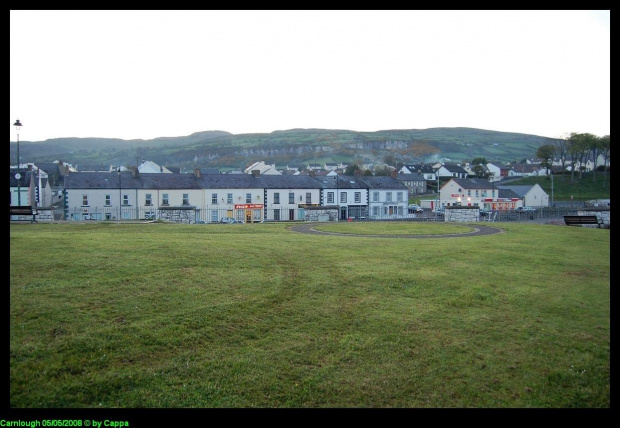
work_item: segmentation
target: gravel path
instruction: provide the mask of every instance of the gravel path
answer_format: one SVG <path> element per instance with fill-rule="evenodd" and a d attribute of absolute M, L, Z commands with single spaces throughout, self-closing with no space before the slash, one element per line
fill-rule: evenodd
<path fill-rule="evenodd" d="M 321 235 L 344 236 L 350 237 L 385 238 L 404 238 L 425 239 L 455 237 L 466 237 L 490 235 L 504 232 L 500 228 L 482 225 L 471 226 L 476 230 L 466 233 L 434 235 L 415 235 L 411 234 L 401 235 L 392 234 L 372 235 L 351 234 L 330 232 L 326 232 L 314 229 L 315 226 L 322 224 L 323 223 L 303 223 L 305 224 L 295 225 L 290 227 L 290 230 L 295 232 L 308 234 Z"/>

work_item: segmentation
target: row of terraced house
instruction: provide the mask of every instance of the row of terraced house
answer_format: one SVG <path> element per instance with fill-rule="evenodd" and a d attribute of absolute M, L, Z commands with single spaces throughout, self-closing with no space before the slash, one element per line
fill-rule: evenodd
<path fill-rule="evenodd" d="M 284 221 L 316 219 L 317 213 L 330 220 L 367 219 L 399 219 L 408 217 L 408 189 L 400 180 L 386 176 L 363 176 L 359 177 L 332 175 L 325 176 L 291 175 L 237 174 L 204 174 L 197 168 L 193 174 L 141 173 L 134 167 L 131 171 L 115 172 L 76 172 L 66 175 L 64 184 L 65 194 L 64 218 L 68 220 L 106 220 L 161 219 L 169 221 L 188 223 L 216 223 L 225 218 L 232 218 L 246 222 Z"/>

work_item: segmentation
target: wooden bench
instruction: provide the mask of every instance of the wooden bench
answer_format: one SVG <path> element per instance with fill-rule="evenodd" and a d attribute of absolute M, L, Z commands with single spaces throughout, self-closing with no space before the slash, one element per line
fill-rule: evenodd
<path fill-rule="evenodd" d="M 24 221 L 37 222 L 35 217 L 37 214 L 36 210 L 34 210 L 32 206 L 10 206 L 10 221 Z M 26 219 L 21 218 L 13 219 L 12 216 L 27 216 L 32 218 Z"/>
<path fill-rule="evenodd" d="M 603 222 L 595 215 L 564 215 L 564 220 L 566 225 L 570 226 L 581 225 L 596 225 L 600 228 Z"/>

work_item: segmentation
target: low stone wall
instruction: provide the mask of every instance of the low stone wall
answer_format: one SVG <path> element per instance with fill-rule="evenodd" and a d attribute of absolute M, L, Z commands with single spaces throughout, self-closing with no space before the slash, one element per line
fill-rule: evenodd
<path fill-rule="evenodd" d="M 171 207 L 169 208 L 160 208 L 158 211 L 158 217 L 160 220 L 167 221 L 175 223 L 186 223 L 191 224 L 195 223 L 196 219 L 196 211 L 195 207 Z"/>
<path fill-rule="evenodd" d="M 480 221 L 479 207 L 462 206 L 460 207 L 445 207 L 444 212 L 444 222 L 476 222 Z"/>
<path fill-rule="evenodd" d="M 306 207 L 304 221 L 316 222 L 338 221 L 338 211 L 339 211 L 337 206 L 324 206 L 322 207 Z"/>
<path fill-rule="evenodd" d="M 578 210 L 578 215 L 596 215 L 599 220 L 602 220 L 602 227 L 606 228 L 610 228 L 610 209 L 602 208 L 589 207 L 584 209 Z M 590 227 L 597 228 L 599 225 L 580 225 L 583 227 Z"/>
<path fill-rule="evenodd" d="M 39 221 L 54 221 L 55 219 L 54 214 L 54 210 L 50 209 L 36 208 L 38 214 L 35 218 Z"/>

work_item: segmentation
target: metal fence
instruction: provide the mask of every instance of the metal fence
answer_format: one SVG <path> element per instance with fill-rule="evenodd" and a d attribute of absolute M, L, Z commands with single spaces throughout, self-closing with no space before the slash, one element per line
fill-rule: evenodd
<path fill-rule="evenodd" d="M 303 208 L 287 209 L 256 209 L 246 210 L 242 209 L 230 210 L 221 208 L 199 207 L 172 207 L 165 209 L 160 209 L 141 207 L 122 207 L 119 213 L 118 207 L 91 207 L 66 210 L 66 220 L 111 220 L 161 220 L 186 223 L 218 223 L 224 218 L 233 218 L 247 223 L 262 222 L 275 222 L 306 221 L 306 213 Z M 583 207 L 542 207 L 531 213 L 523 213 L 512 210 L 508 211 L 493 211 L 480 216 L 480 221 L 505 222 L 523 222 L 550 219 L 562 219 L 564 215 L 576 215 Z M 425 208 L 423 213 L 413 214 L 390 214 L 380 213 L 376 215 L 352 215 L 360 213 L 351 212 L 345 219 L 340 216 L 340 220 L 363 221 L 424 221 L 445 222 L 444 216 L 436 214 Z M 62 219 L 61 210 L 56 210 L 54 220 Z"/>

